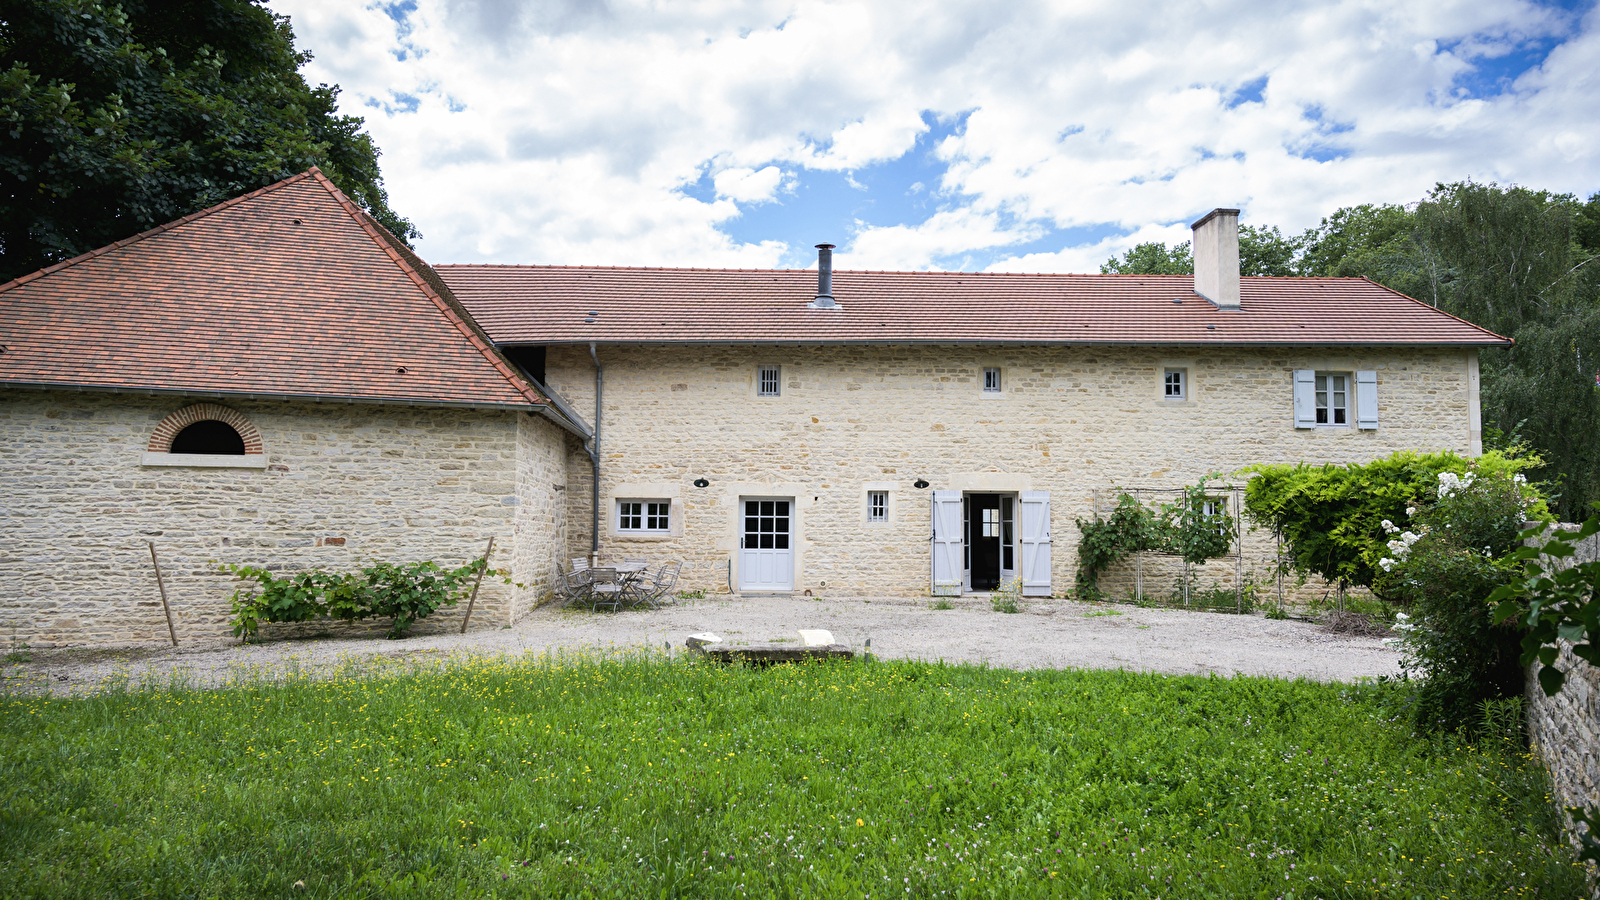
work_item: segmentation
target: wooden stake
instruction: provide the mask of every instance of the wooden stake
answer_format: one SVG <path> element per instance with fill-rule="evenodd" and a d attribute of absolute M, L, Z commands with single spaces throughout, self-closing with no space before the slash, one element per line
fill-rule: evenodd
<path fill-rule="evenodd" d="M 495 539 L 491 535 L 484 557 L 484 567 L 479 572 L 469 599 L 469 605 L 463 620 L 460 632 L 464 634 L 466 630 L 472 614 L 476 596 L 483 577 L 488 567 L 488 563 L 494 544 Z"/>
<path fill-rule="evenodd" d="M 148 542 L 159 590 L 172 644 L 174 646 L 178 646 L 173 620 L 164 585 L 164 582 L 159 565 L 153 540 Z"/>

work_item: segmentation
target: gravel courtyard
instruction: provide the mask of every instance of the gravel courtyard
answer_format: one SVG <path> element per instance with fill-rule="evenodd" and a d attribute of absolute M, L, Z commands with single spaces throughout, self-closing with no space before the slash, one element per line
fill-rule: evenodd
<path fill-rule="evenodd" d="M 160 680 L 179 674 L 192 684 L 215 684 L 242 673 L 317 668 L 351 660 L 438 659 L 454 654 L 518 654 L 587 649 L 666 648 L 681 654 L 688 634 L 710 631 L 733 643 L 798 642 L 798 628 L 828 629 L 838 641 L 861 652 L 870 638 L 872 654 L 884 658 L 973 663 L 1012 668 L 1115 668 L 1177 674 L 1254 675 L 1334 681 L 1399 674 L 1399 654 L 1376 638 L 1331 634 L 1312 622 L 1203 612 L 1052 600 L 1032 603 L 1016 615 L 994 612 L 983 598 L 961 598 L 952 609 L 933 609 L 928 600 L 872 598 L 839 599 L 711 597 L 657 610 L 608 614 L 548 607 L 537 610 L 511 628 L 416 636 L 399 642 L 373 637 L 271 640 L 244 646 L 233 640 L 186 641 L 178 648 L 152 643 L 34 651 L 28 661 L 3 667 L 8 690 L 72 695 L 92 691 L 108 679 Z"/>

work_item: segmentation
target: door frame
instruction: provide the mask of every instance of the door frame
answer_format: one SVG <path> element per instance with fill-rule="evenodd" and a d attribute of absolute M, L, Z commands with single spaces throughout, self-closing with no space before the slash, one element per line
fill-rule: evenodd
<path fill-rule="evenodd" d="M 737 590 L 742 593 L 746 591 L 761 593 L 787 593 L 795 590 L 798 552 L 798 510 L 797 497 L 762 493 L 754 494 L 741 493 L 736 496 L 734 524 L 735 530 L 735 552 L 737 559 Z M 788 561 L 788 579 L 786 587 L 746 586 L 747 568 L 744 557 L 745 549 L 743 542 L 745 534 L 745 505 L 747 501 L 762 501 L 785 502 L 789 504 L 787 557 Z"/>
<path fill-rule="evenodd" d="M 961 547 L 963 564 L 961 594 L 987 593 L 1004 586 L 1009 578 L 1017 577 L 1018 561 L 1020 545 L 1017 527 L 1020 508 L 1020 495 L 1018 491 L 995 490 L 963 490 L 961 494 L 962 523 L 961 528 Z M 969 500 L 972 495 L 996 495 L 1000 500 L 1000 525 L 1002 532 L 1000 548 L 997 588 L 979 591 L 972 588 L 971 547 L 968 541 L 971 526 Z M 1009 523 L 1011 533 L 1012 567 L 1008 570 L 1004 565 L 1006 546 L 1004 534 Z M 1004 515 L 1007 498 L 1011 501 L 1011 520 L 1007 520 Z"/>

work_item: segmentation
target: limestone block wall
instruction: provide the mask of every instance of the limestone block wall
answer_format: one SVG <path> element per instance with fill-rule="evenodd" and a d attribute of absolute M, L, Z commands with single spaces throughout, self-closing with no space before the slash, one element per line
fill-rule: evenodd
<path fill-rule="evenodd" d="M 739 584 L 738 524 L 740 496 L 793 497 L 795 505 L 795 592 L 917 595 L 930 592 L 931 490 L 1050 492 L 1053 588 L 1059 594 L 1073 584 L 1076 518 L 1089 518 L 1097 490 L 1105 508 L 1120 487 L 1173 488 L 1257 462 L 1355 463 L 1402 449 L 1473 451 L 1474 354 L 1456 349 L 1160 349 L 951 345 L 605 346 L 599 348 L 606 384 L 602 447 L 602 553 L 684 559 L 683 585 L 715 590 Z M 1292 372 L 1377 370 L 1381 424 L 1377 430 L 1293 428 Z M 593 410 L 593 367 L 586 348 L 549 348 L 547 383 L 580 410 Z M 675 522 L 671 535 L 626 536 L 615 529 L 615 501 L 621 497 L 671 501 Z M 587 552 L 588 490 L 568 490 L 570 556 Z M 1188 400 L 1163 399 L 1163 373 L 1171 367 L 1185 368 L 1190 380 Z M 1276 548 L 1270 534 L 1251 534 L 1252 568 L 1264 573 Z M 757 397 L 757 367 L 780 366 L 781 396 Z M 888 522 L 866 521 L 869 490 L 888 492 Z M 997 397 L 982 392 L 984 367 L 1001 368 L 1002 390 Z M 569 455 L 569 488 L 589 463 L 581 454 Z"/>
<path fill-rule="evenodd" d="M 1551 774 L 1556 804 L 1562 808 L 1585 806 L 1600 809 L 1600 670 L 1573 655 L 1570 642 L 1562 642 L 1557 667 L 1567 675 L 1563 688 L 1553 697 L 1546 697 L 1537 680 L 1540 665 L 1536 660 L 1530 667 L 1527 680 L 1527 718 L 1530 742 Z M 1578 544 L 1576 555 L 1565 562 L 1572 564 L 1600 559 L 1600 534 Z M 1600 876 L 1600 872 L 1591 867 L 1591 876 Z M 1546 556 L 1546 563 L 1555 562 Z"/>
<path fill-rule="evenodd" d="M 517 490 L 515 558 L 516 582 L 522 586 L 514 590 L 515 599 L 508 618 L 508 625 L 532 608 L 549 600 L 553 575 L 563 566 L 568 544 L 566 491 L 568 443 L 577 441 L 547 419 L 525 414 L 518 417 L 516 486 Z"/>
<path fill-rule="evenodd" d="M 388 406 L 269 402 L 226 402 L 260 429 L 265 460 L 253 456 L 255 468 L 172 467 L 141 464 L 152 432 L 168 415 L 196 401 L 108 394 L 7 391 L 0 394 L 0 641 L 27 641 L 36 647 L 85 642 L 165 640 L 166 630 L 146 541 L 155 540 L 182 641 L 227 636 L 228 596 L 239 583 L 217 570 L 224 563 L 264 565 L 282 573 L 317 566 L 349 570 L 375 560 L 403 562 L 427 559 L 455 567 L 480 554 L 490 535 L 498 537 L 491 566 L 512 568 L 515 580 L 534 586 L 539 579 L 540 530 L 560 526 L 561 449 L 545 423 L 519 422 L 520 413 Z M 489 577 L 479 595 L 472 627 L 505 625 L 534 598 L 519 601 L 514 588 Z M 458 608 L 418 624 L 418 632 L 460 626 Z M 560 541 L 559 529 L 543 542 Z"/>

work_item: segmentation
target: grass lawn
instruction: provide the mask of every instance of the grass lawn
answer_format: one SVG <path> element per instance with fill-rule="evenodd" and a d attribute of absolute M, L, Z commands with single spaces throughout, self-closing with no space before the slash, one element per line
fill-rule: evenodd
<path fill-rule="evenodd" d="M 515 897 L 608 896 L 1417 898 L 1576 897 L 1582 881 L 1570 851 L 1555 838 L 1542 772 L 1523 755 L 1421 742 L 1393 719 L 1394 689 L 1245 678 L 1219 679 L 1089 671 L 1026 671 L 869 661 L 743 670 L 657 655 L 608 660 L 574 657 L 479 660 L 425 668 L 247 681 L 225 690 L 112 689 L 85 699 L 0 698 L 0 852 L 6 897 Z"/>

